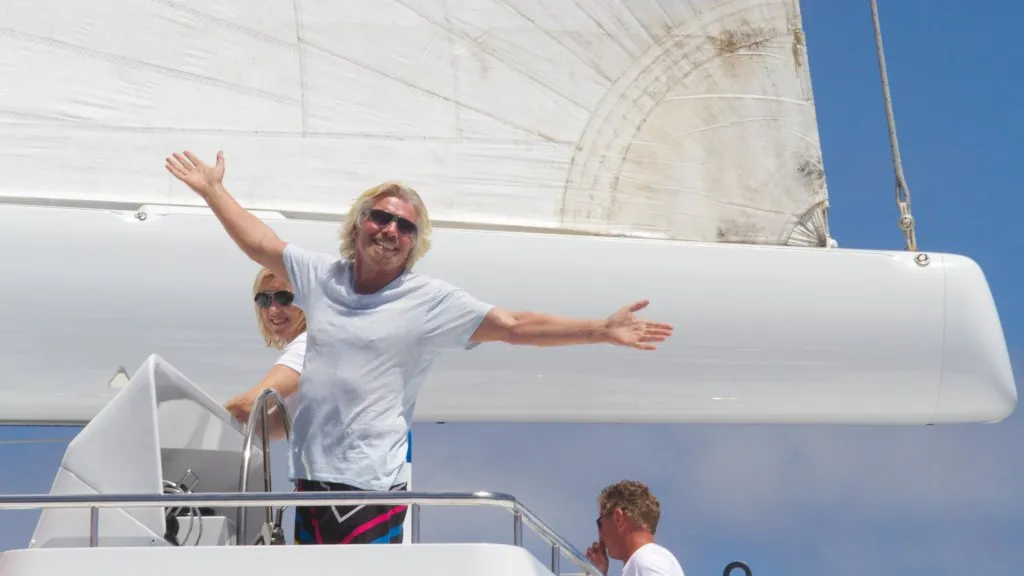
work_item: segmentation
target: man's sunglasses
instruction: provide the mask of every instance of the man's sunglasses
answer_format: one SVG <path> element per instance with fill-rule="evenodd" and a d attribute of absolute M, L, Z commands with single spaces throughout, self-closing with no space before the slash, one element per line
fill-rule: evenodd
<path fill-rule="evenodd" d="M 415 223 L 405 218 L 384 210 L 378 209 L 370 209 L 367 214 L 371 221 L 380 228 L 384 228 L 388 226 L 393 222 L 397 222 L 397 228 L 400 234 L 404 236 L 411 236 L 416 234 L 418 230 Z"/>
<path fill-rule="evenodd" d="M 279 290 L 271 293 L 267 292 L 260 292 L 255 295 L 254 300 L 257 306 L 264 309 L 269 308 L 272 301 L 282 306 L 286 306 L 291 305 L 294 300 L 294 294 L 286 290 Z"/>

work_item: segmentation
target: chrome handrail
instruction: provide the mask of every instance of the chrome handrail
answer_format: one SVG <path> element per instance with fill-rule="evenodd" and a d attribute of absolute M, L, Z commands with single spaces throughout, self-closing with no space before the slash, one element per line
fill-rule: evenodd
<path fill-rule="evenodd" d="M 273 396 L 277 403 L 275 407 L 282 413 L 286 440 L 291 441 L 291 420 L 280 395 L 273 388 L 267 388 L 262 391 L 251 407 L 243 438 L 239 492 L 247 492 L 248 473 L 251 456 L 253 440 L 255 436 L 257 420 L 260 425 L 262 444 L 264 487 L 264 492 L 268 493 L 272 492 L 271 483 L 270 460 L 270 443 L 268 427 L 268 418 L 271 408 L 267 404 L 267 399 Z M 246 525 L 247 511 L 245 507 L 239 507 L 236 512 L 236 544 L 242 544 Z M 266 523 L 273 525 L 274 517 L 272 506 L 265 507 Z"/>
<path fill-rule="evenodd" d="M 458 506 L 490 506 L 510 510 L 513 515 L 514 545 L 522 547 L 522 527 L 523 521 L 552 547 L 552 573 L 559 574 L 557 558 L 563 553 L 586 574 L 593 576 L 603 576 L 579 551 L 545 523 L 527 507 L 510 494 L 482 492 L 461 493 L 457 492 L 376 492 L 208 493 L 154 494 L 0 495 L 0 510 L 9 509 L 90 508 L 90 547 L 98 546 L 99 509 L 125 507 L 214 507 L 228 504 L 238 506 L 285 506 L 294 505 L 317 506 L 387 504 Z M 413 517 L 414 533 L 418 533 L 418 517 Z"/>

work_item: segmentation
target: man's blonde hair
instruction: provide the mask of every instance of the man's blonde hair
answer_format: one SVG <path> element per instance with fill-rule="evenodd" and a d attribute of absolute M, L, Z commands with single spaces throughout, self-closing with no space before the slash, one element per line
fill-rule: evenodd
<path fill-rule="evenodd" d="M 284 348 L 290 341 L 276 336 L 265 321 L 260 308 L 254 301 L 254 307 L 259 331 L 267 346 L 280 350 Z M 252 290 L 252 295 L 254 300 L 259 291 L 261 286 L 265 279 L 272 278 L 277 278 L 277 276 L 267 268 L 261 268 L 255 278 Z M 297 309 L 299 322 L 298 329 L 295 333 L 297 335 L 306 330 L 306 320 L 303 312 Z M 284 279 L 286 284 L 290 284 L 287 279 Z"/>
<path fill-rule="evenodd" d="M 617 508 L 621 509 L 625 515 L 639 524 L 653 536 L 656 532 L 660 517 L 660 503 L 645 484 L 637 481 L 624 480 L 603 489 L 598 498 L 598 504 L 601 517 L 609 515 Z"/>
<path fill-rule="evenodd" d="M 363 192 L 354 202 L 339 230 L 340 239 L 339 252 L 344 259 L 354 263 L 356 255 L 356 240 L 360 225 L 367 212 L 381 197 L 397 197 L 410 203 L 416 212 L 417 235 L 413 240 L 414 244 L 404 267 L 408 270 L 429 251 L 431 244 L 431 235 L 432 229 L 428 212 L 418 193 L 412 188 L 400 182 L 390 181 L 378 185 Z"/>

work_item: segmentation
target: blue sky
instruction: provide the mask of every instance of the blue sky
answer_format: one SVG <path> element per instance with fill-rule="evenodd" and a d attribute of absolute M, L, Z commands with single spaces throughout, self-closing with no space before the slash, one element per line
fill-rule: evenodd
<path fill-rule="evenodd" d="M 779 576 L 1016 573 L 1024 531 L 1024 465 L 1017 459 L 1024 436 L 1022 417 L 1017 413 L 1001 424 L 936 427 L 736 426 L 423 425 L 416 428 L 415 483 L 421 489 L 487 489 L 515 493 L 582 549 L 593 539 L 594 496 L 603 485 L 628 477 L 647 481 L 662 499 L 663 519 L 658 539 L 676 552 L 688 575 L 719 574 L 726 563 L 739 557 L 751 563 L 757 576 Z M 1024 304 L 1014 299 L 1024 275 L 1018 262 L 1022 242 L 1015 228 L 1024 201 L 1012 162 L 1021 156 L 1024 79 L 1016 72 L 1017 30 L 1024 6 L 947 0 L 881 0 L 880 7 L 900 142 L 922 249 L 968 254 L 986 271 L 1002 317 L 1017 375 L 1024 372 Z M 867 1 L 804 0 L 802 8 L 831 204 L 831 227 L 842 247 L 902 249 L 893 192 L 893 178 Z M 0 492 L 46 492 L 65 446 L 60 444 L 0 445 Z M 427 540 L 508 540 L 511 522 L 497 512 L 427 511 L 422 532 Z M 0 513 L 0 550 L 24 545 L 31 531 L 33 513 Z M 0 439 L 71 437 L 73 430 L 0 428 Z M 283 468 L 278 467 L 278 487 L 284 486 Z"/>

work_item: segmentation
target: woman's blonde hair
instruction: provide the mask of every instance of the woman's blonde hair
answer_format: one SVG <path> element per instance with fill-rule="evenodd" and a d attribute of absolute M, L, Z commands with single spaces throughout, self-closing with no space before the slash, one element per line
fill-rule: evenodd
<path fill-rule="evenodd" d="M 407 271 L 430 250 L 432 229 L 427 209 L 419 195 L 413 188 L 399 182 L 389 181 L 364 191 L 354 202 L 339 230 L 340 239 L 339 250 L 342 257 L 353 263 L 356 255 L 356 240 L 360 224 L 368 211 L 381 197 L 397 197 L 410 203 L 416 211 L 417 234 L 405 265 Z"/>
<path fill-rule="evenodd" d="M 290 341 L 276 336 L 265 321 L 260 308 L 254 301 L 254 305 L 259 331 L 267 346 L 275 348 L 279 350 L 284 348 Z M 252 295 L 254 299 L 259 292 L 262 284 L 267 278 L 277 278 L 277 276 L 267 268 L 261 268 L 255 278 L 252 290 Z M 306 330 L 306 322 L 305 317 L 302 311 L 298 310 L 299 329 L 295 331 L 296 336 Z M 290 284 L 287 279 L 283 279 L 286 284 Z"/>

